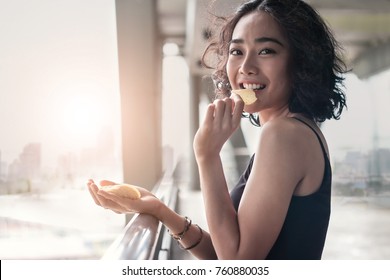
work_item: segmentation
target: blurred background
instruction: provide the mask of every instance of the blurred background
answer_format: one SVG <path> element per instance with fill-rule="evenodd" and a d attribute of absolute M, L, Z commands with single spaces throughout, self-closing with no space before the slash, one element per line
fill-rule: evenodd
<path fill-rule="evenodd" d="M 192 211 L 203 219 L 197 172 L 192 152 L 192 140 L 203 114 L 204 107 L 213 97 L 213 85 L 208 77 L 209 71 L 201 67 L 199 61 L 208 38 L 213 31 L 210 12 L 222 15 L 230 14 L 243 1 L 223 0 L 214 1 L 198 0 L 0 0 L 0 259 L 100 259 L 124 227 L 129 218 L 102 209 L 94 204 L 84 184 L 90 178 L 98 180 L 105 178 L 120 182 L 126 182 L 152 189 L 162 176 L 174 176 L 180 189 L 181 212 Z M 332 217 L 323 259 L 390 259 L 390 128 L 387 117 L 390 100 L 390 2 L 386 0 L 363 1 L 312 0 L 307 2 L 317 9 L 333 30 L 345 51 L 345 60 L 352 71 L 346 75 L 346 91 L 348 108 L 339 121 L 327 121 L 321 126 L 329 144 L 334 175 Z M 241 128 L 225 146 L 222 155 L 229 186 L 233 185 L 254 150 L 259 130 L 243 118 Z"/>

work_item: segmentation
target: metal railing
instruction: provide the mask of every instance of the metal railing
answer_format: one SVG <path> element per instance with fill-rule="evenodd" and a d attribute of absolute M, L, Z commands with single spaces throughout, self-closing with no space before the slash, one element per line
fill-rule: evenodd
<path fill-rule="evenodd" d="M 165 229 L 165 226 L 154 217 L 146 214 L 135 214 L 118 237 L 109 248 L 102 258 L 106 260 L 153 260 L 170 259 L 171 253 L 171 240 L 170 236 Z M 172 209 L 176 208 L 178 193 L 178 188 L 174 186 L 172 177 L 163 177 L 156 185 L 153 190 L 153 193 Z"/>

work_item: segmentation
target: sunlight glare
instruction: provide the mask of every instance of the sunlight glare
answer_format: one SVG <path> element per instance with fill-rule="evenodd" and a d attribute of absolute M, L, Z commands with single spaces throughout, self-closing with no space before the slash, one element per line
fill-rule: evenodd
<path fill-rule="evenodd" d="M 102 126 L 103 116 L 103 103 L 98 97 L 91 94 L 80 93 L 75 95 L 67 97 L 64 104 L 63 111 L 63 120 L 64 130 L 75 140 L 79 141 L 84 139 L 86 140 L 91 137 L 96 137 L 98 133 Z"/>

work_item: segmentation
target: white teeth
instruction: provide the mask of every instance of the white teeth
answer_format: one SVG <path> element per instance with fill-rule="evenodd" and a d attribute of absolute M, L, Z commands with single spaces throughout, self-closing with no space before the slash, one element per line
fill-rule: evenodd
<path fill-rule="evenodd" d="M 243 86 L 246 89 L 250 89 L 255 90 L 264 89 L 265 87 L 265 85 L 259 84 L 250 84 L 244 83 Z"/>

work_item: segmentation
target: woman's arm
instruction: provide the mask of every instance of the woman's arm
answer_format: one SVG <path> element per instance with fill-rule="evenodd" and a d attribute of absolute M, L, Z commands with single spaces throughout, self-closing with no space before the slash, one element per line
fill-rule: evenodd
<path fill-rule="evenodd" d="M 220 151 L 225 143 L 238 127 L 240 123 L 242 110 L 244 105 L 241 99 L 233 100 L 229 98 L 222 100 L 217 100 L 208 106 L 204 122 L 200 127 L 194 139 L 194 150 L 199 169 L 200 180 L 205 206 L 206 217 L 211 237 L 218 258 L 234 259 L 237 251 L 237 242 L 240 236 L 237 215 L 232 204 L 229 194 L 220 157 Z"/>
<path fill-rule="evenodd" d="M 188 220 L 171 209 L 155 196 L 147 190 L 143 188 L 138 188 L 141 194 L 141 198 L 136 200 L 127 199 L 105 191 L 97 186 L 93 180 L 88 180 L 87 185 L 88 189 L 96 204 L 104 208 L 109 209 L 117 213 L 146 213 L 154 216 L 164 224 L 172 235 L 176 237 L 184 231 L 183 235 L 180 236 L 182 240 L 178 240 L 182 248 L 192 248 L 188 250 L 196 257 L 200 259 L 215 259 L 216 257 L 215 252 L 208 233 L 194 224 L 188 224 Z M 104 181 L 100 182 L 100 185 L 112 185 L 116 183 L 109 181 Z"/>
<path fill-rule="evenodd" d="M 211 149 L 222 147 L 221 143 L 230 136 L 231 130 L 225 122 L 234 123 L 235 112 L 229 114 L 230 102 L 225 102 L 225 107 L 218 103 L 209 107 L 204 124 L 200 129 L 194 143 L 200 175 L 201 186 L 205 204 L 206 215 L 211 238 L 217 255 L 219 259 L 261 259 L 265 258 L 276 239 L 282 227 L 293 192 L 295 187 L 303 177 L 303 168 L 299 163 L 302 155 L 294 131 L 282 121 L 275 121 L 264 126 L 250 177 L 242 197 L 239 210 L 235 211 L 229 194 L 218 150 L 214 153 Z"/>

